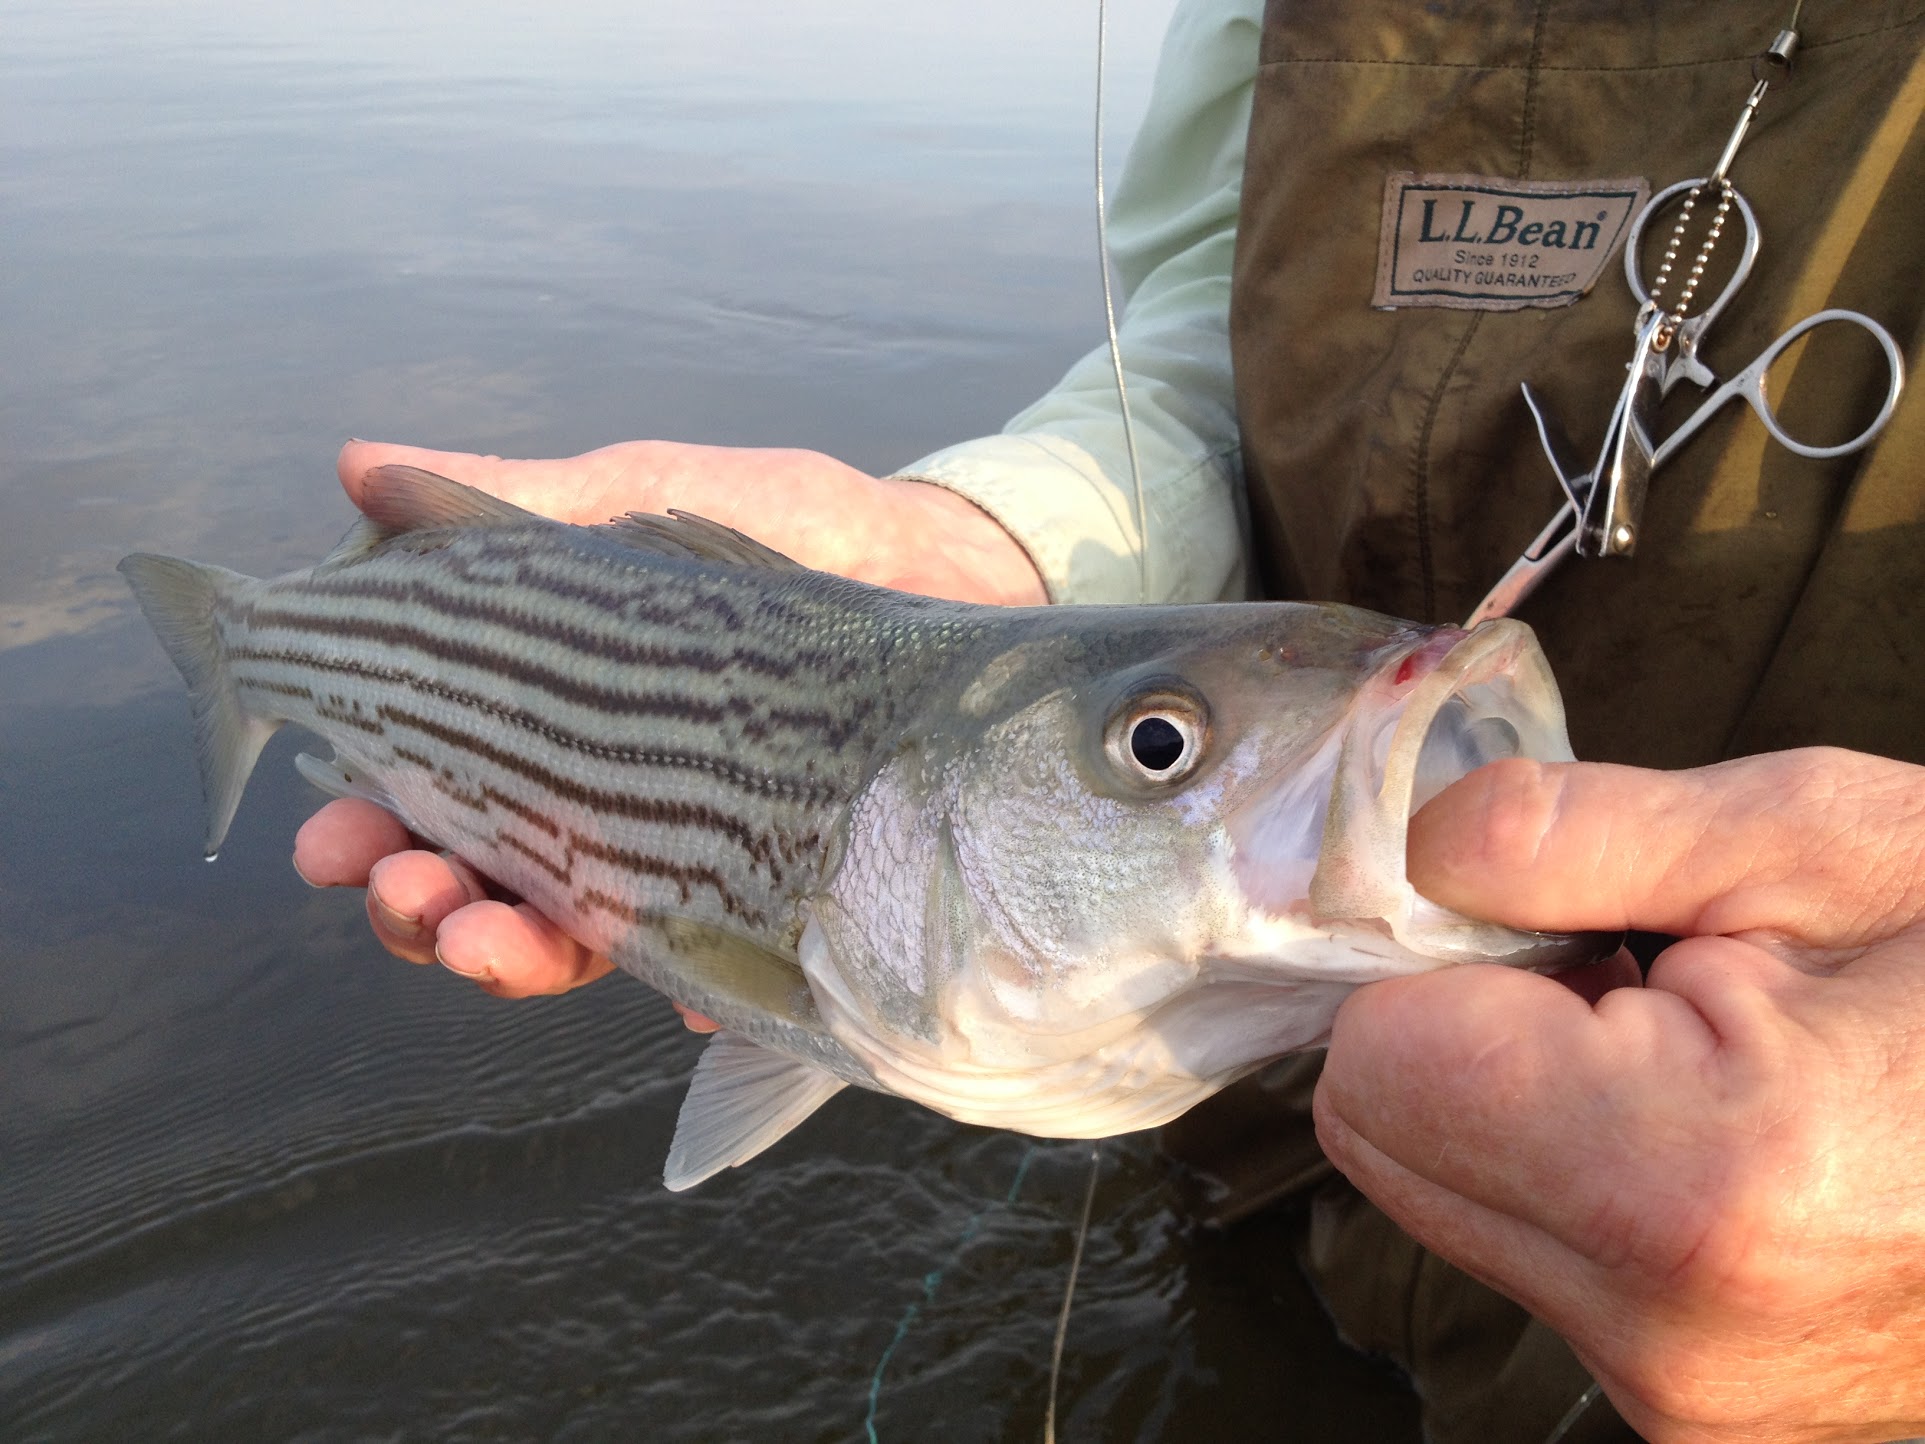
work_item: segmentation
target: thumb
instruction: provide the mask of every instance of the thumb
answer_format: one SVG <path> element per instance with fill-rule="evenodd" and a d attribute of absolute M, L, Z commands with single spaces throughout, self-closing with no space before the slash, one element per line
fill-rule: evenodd
<path fill-rule="evenodd" d="M 1925 917 L 1925 768 L 1829 748 L 1760 755 L 1690 771 L 1666 772 L 1597 764 L 1542 764 L 1517 759 L 1482 768 L 1444 791 L 1413 818 L 1409 834 L 1409 877 L 1423 895 L 1469 915 L 1540 931 L 1638 928 L 1690 936 L 1764 930 L 1813 947 L 1851 947 L 1883 937 Z"/>

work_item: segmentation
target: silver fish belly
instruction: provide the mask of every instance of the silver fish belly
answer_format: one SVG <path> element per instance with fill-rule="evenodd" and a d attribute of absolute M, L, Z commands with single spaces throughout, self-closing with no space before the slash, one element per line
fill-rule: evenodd
<path fill-rule="evenodd" d="M 130 556 L 121 567 L 193 695 L 213 855 L 266 738 L 291 721 L 332 744 L 333 760 L 301 757 L 302 772 L 330 791 L 377 801 L 645 981 L 723 1025 L 698 1065 L 668 1162 L 667 1183 L 682 1188 L 763 1150 L 848 1083 L 899 1093 L 961 1118 L 1058 1136 L 1092 1136 L 1160 1123 L 1268 1058 L 1319 1040 L 1342 993 L 1367 979 L 1478 957 L 1538 967 L 1600 953 L 1599 941 L 1518 934 L 1444 913 L 1411 894 L 1402 874 L 1403 822 L 1424 796 L 1492 756 L 1569 757 L 1554 690 L 1527 631 L 1507 622 L 1466 637 L 1344 609 L 1281 606 L 1000 610 L 892 593 L 807 570 L 731 531 L 691 517 L 626 519 L 590 529 L 555 524 L 431 474 L 389 467 L 369 478 L 368 519 L 314 569 L 265 581 L 169 558 Z"/>

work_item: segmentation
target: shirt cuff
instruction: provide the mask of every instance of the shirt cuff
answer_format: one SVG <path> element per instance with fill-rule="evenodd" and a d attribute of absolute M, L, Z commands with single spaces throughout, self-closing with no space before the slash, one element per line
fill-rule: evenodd
<path fill-rule="evenodd" d="M 896 479 L 930 482 L 963 496 L 989 514 L 1024 548 L 1045 584 L 1051 601 L 1060 604 L 1136 603 L 1147 599 L 1139 556 L 1140 543 L 1127 484 L 1119 489 L 1088 450 L 1058 435 L 1031 433 L 984 437 L 942 449 L 894 473 Z M 1168 492 L 1192 493 L 1191 502 L 1231 491 L 1235 457 L 1210 457 L 1195 468 L 1187 486 L 1159 487 L 1151 497 L 1151 527 L 1177 533 L 1153 538 L 1148 596 L 1173 602 L 1242 599 L 1248 586 L 1240 555 L 1227 566 L 1217 554 L 1198 567 L 1202 554 L 1223 552 L 1213 537 L 1192 536 L 1200 519 L 1213 529 L 1218 518 L 1167 514 Z M 1209 591 L 1190 595 L 1201 581 Z M 1175 576 L 1158 575 L 1172 563 Z"/>

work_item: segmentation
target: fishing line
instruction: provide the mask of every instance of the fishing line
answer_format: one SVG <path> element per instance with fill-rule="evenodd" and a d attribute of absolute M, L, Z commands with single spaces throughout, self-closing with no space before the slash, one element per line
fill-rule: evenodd
<path fill-rule="evenodd" d="M 1089 1174 L 1064 1294 L 1053 1343 L 1044 1432 L 1044 1444 L 1055 1444 L 1055 1422 L 1058 1387 L 1069 1319 L 1078 1275 L 1091 1220 L 1093 1204 L 1101 1163 L 1101 1144 L 1099 1140 L 1091 1145 Z"/>
<path fill-rule="evenodd" d="M 1559 1444 L 1567 1435 L 1571 1429 L 1601 1395 L 1601 1386 L 1593 1382 L 1575 1402 L 1546 1438 L 1543 1444 Z"/>
<path fill-rule="evenodd" d="M 1107 0 L 1098 0 L 1094 120 L 1094 178 L 1097 235 L 1107 338 L 1132 482 L 1133 518 L 1137 532 L 1139 589 L 1143 600 L 1148 601 L 1147 508 L 1125 377 L 1112 286 L 1104 166 L 1104 83 L 1106 66 Z M 922 1297 L 908 1305 L 872 1376 L 864 1425 L 868 1444 L 880 1444 L 875 1422 L 882 1384 L 888 1365 L 924 1306 L 932 1303 L 943 1279 L 976 1236 L 989 1209 L 988 1205 L 972 1214 L 944 1264 L 924 1275 Z M 1090 1171 L 1053 1344 L 1044 1435 L 1045 1444 L 1054 1444 L 1056 1403 L 1067 1329 L 1091 1217 L 1101 1161 L 1101 1143 L 1092 1146 Z M 1013 1206 L 1037 1148 L 1033 1143 L 1026 1148 L 1001 1207 Z"/>
<path fill-rule="evenodd" d="M 1139 590 L 1141 600 L 1149 602 L 1147 512 L 1141 469 L 1127 393 L 1112 286 L 1104 165 L 1104 113 L 1107 25 L 1107 0 L 1097 0 L 1097 31 L 1093 139 L 1096 224 L 1107 339 L 1131 474 L 1133 515 L 1137 533 Z M 1055 1419 L 1062 1360 L 1080 1266 L 1089 1230 L 1101 1161 L 1101 1142 L 1092 1144 L 1087 1184 L 1053 1342 L 1044 1429 L 1044 1444 L 1055 1444 Z"/>
<path fill-rule="evenodd" d="M 1098 21 L 1097 32 L 1094 135 L 1094 167 L 1097 235 L 1108 343 L 1132 480 L 1133 515 L 1137 533 L 1140 600 L 1149 601 L 1147 547 L 1147 511 L 1141 471 L 1128 399 L 1112 290 L 1110 250 L 1108 245 L 1104 172 L 1104 85 L 1107 21 L 1107 0 L 1097 0 Z"/>
<path fill-rule="evenodd" d="M 980 1229 L 983 1219 L 996 1204 L 986 1204 L 971 1215 L 943 1264 L 923 1275 L 921 1298 L 911 1302 L 904 1313 L 872 1376 L 864 1425 L 868 1444 L 879 1444 L 876 1417 L 884 1374 L 894 1354 L 904 1341 L 913 1323 L 925 1306 L 932 1303 L 946 1273 L 954 1268 Z M 1026 1146 L 1009 1187 L 999 1206 L 1005 1210 L 1015 1203 L 1039 1145 L 1032 1143 Z"/>

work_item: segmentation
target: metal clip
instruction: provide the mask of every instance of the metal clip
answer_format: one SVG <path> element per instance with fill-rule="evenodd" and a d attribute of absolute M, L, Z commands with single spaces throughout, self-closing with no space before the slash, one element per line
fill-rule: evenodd
<path fill-rule="evenodd" d="M 1754 58 L 1752 70 L 1753 78 L 1760 81 L 1788 77 L 1793 73 L 1795 56 L 1800 40 L 1799 31 L 1788 28 L 1779 33 L 1767 49 Z"/>
<path fill-rule="evenodd" d="M 1707 188 L 1716 188 L 1724 183 L 1729 169 L 1770 84 L 1770 80 L 1766 78 L 1757 80 L 1741 111 L 1740 116 L 1716 164 L 1706 180 Z"/>
<path fill-rule="evenodd" d="M 1630 554 L 1634 551 L 1653 466 L 1652 424 L 1661 394 L 1667 354 L 1656 342 L 1668 319 L 1661 312 L 1647 320 L 1638 335 L 1638 348 L 1609 423 L 1576 538 L 1577 553 L 1588 558 Z"/>

